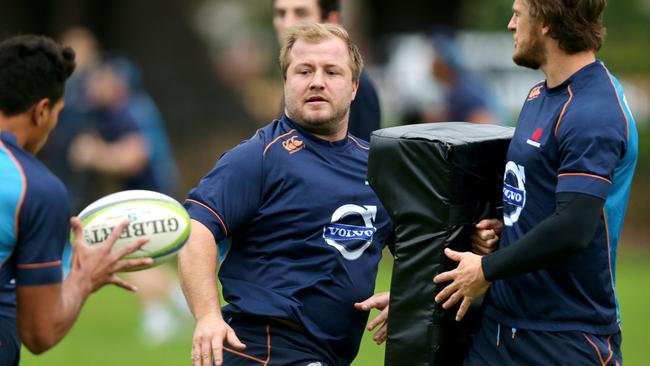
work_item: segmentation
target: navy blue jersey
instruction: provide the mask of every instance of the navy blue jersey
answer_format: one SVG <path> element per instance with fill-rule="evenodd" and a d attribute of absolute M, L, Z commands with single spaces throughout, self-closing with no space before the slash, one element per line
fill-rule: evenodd
<path fill-rule="evenodd" d="M 96 131 L 103 140 L 109 143 L 113 143 L 126 136 L 132 134 L 141 134 L 145 142 L 149 142 L 134 117 L 127 104 L 121 107 L 109 110 L 98 110 L 95 114 Z M 153 172 L 151 155 L 147 163 L 136 175 L 128 177 L 120 189 L 124 190 L 141 189 L 160 191 L 160 187 L 157 183 Z"/>
<path fill-rule="evenodd" d="M 511 245 L 555 211 L 555 193 L 572 192 L 591 195 L 606 200 L 602 216 L 595 234 L 587 248 L 557 263 L 550 263 L 546 269 L 494 282 L 489 294 L 488 305 L 485 311 L 487 315 L 508 326 L 543 331 L 582 331 L 594 334 L 612 334 L 619 331 L 619 320 L 614 277 L 617 248 L 637 156 L 638 139 L 635 124 L 618 81 L 613 77 L 601 62 L 597 61 L 583 68 L 558 87 L 548 88 L 544 81 L 532 89 L 523 107 L 508 153 L 504 182 L 504 228 L 500 245 L 504 247 Z"/>
<path fill-rule="evenodd" d="M 0 132 L 0 176 L 2 180 L 0 187 L 0 316 L 15 318 L 16 306 L 15 286 L 41 285 L 60 283 L 62 279 L 61 259 L 64 246 L 67 241 L 69 230 L 69 209 L 66 191 L 60 180 L 56 177 L 35 157 L 17 145 L 15 136 L 6 132 Z"/>
<path fill-rule="evenodd" d="M 384 244 L 392 234 L 392 225 L 387 213 L 366 181 L 368 148 L 366 143 L 351 136 L 339 142 L 326 142 L 304 131 L 284 116 L 261 129 L 250 139 L 224 154 L 216 165 L 190 193 L 185 205 L 191 217 L 209 227 L 220 246 L 221 264 L 219 274 L 224 296 L 229 303 L 223 312 L 233 315 L 241 314 L 282 318 L 298 323 L 319 341 L 337 364 L 349 364 L 357 352 L 368 314 L 356 310 L 352 304 L 372 296 L 378 264 Z"/>
<path fill-rule="evenodd" d="M 349 127 L 348 132 L 369 142 L 371 132 L 380 128 L 381 118 L 381 112 L 379 99 L 375 88 L 371 80 L 364 71 L 360 76 L 358 90 L 355 99 L 352 103 L 350 108 Z"/>

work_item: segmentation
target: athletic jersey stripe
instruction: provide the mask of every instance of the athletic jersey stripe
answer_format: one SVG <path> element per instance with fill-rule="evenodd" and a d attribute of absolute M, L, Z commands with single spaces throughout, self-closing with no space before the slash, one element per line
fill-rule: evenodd
<path fill-rule="evenodd" d="M 610 280 L 611 289 L 614 296 L 616 307 L 616 314 L 618 325 L 621 321 L 619 303 L 616 294 L 615 276 L 614 275 L 612 259 L 612 244 L 610 239 L 608 216 L 604 206 L 602 210 L 605 233 L 607 249 Z"/>
<path fill-rule="evenodd" d="M 605 364 L 607 364 L 610 362 L 614 355 L 614 353 L 612 350 L 611 340 L 611 336 L 610 335 L 607 339 L 608 343 L 608 347 L 609 355 L 607 359 L 606 361 L 605 359 Z"/>
<path fill-rule="evenodd" d="M 608 71 L 602 63 L 601 65 L 605 70 L 616 95 L 618 103 L 622 113 L 623 113 L 625 120 L 626 123 L 627 139 L 629 142 L 629 122 L 628 113 L 626 112 L 626 108 L 624 108 L 621 98 L 621 94 L 619 91 L 619 87 L 618 82 L 615 82 L 613 77 L 609 71 L 609 69 Z"/>
<path fill-rule="evenodd" d="M 594 349 L 595 350 L 599 361 L 602 366 L 606 366 L 606 362 L 604 361 L 601 353 L 597 345 L 585 334 L 583 334 L 583 336 L 586 340 Z"/>
<path fill-rule="evenodd" d="M 191 199 L 186 199 L 186 201 L 194 203 L 199 205 L 207 209 L 218 219 L 222 226 L 223 227 L 225 236 L 228 236 L 228 230 L 226 225 L 224 221 L 219 214 L 212 209 L 208 206 L 198 201 Z"/>
<path fill-rule="evenodd" d="M 295 128 L 288 131 L 288 132 L 277 137 L 266 146 L 263 152 L 263 155 L 265 155 L 268 149 L 279 140 L 291 134 L 297 130 Z"/>
<path fill-rule="evenodd" d="M 242 357 L 252 360 L 261 364 L 266 365 L 266 363 L 265 361 L 253 356 L 235 350 L 224 346 L 223 348 L 224 350 L 239 356 Z"/>
<path fill-rule="evenodd" d="M 58 260 L 56 261 L 47 262 L 41 263 L 21 264 L 17 264 L 17 267 L 23 269 L 33 269 L 40 268 L 53 267 L 61 265 L 62 261 Z"/>
<path fill-rule="evenodd" d="M 369 148 L 364 146 L 352 136 L 350 135 L 348 135 L 348 138 L 352 141 L 359 147 L 363 150 L 365 151 L 369 151 Z"/>
<path fill-rule="evenodd" d="M 585 173 L 561 173 L 563 174 L 559 174 L 558 177 L 571 176 L 582 176 L 591 177 L 597 179 L 602 180 L 610 184 L 612 183 L 612 181 L 608 179 L 597 175 Z"/>
<path fill-rule="evenodd" d="M 26 192 L 26 177 L 22 166 L 11 151 L 7 148 L 5 144 L 0 139 L 0 147 L 5 150 L 9 158 L 13 161 L 21 176 L 22 182 L 22 191 L 20 195 L 20 198 L 15 210 L 14 224 L 14 228 L 15 242 L 18 242 L 19 238 L 19 223 L 20 211 L 24 201 Z"/>
<path fill-rule="evenodd" d="M 557 138 L 557 131 L 568 106 L 571 101 L 573 97 L 573 93 L 570 84 L 567 88 L 569 95 L 569 97 L 564 106 L 560 114 L 556 123 L 556 126 L 554 130 L 554 134 Z"/>
<path fill-rule="evenodd" d="M 271 348 L 270 329 L 270 324 L 267 324 L 266 328 L 267 338 L 267 358 L 264 364 L 265 366 L 270 362 L 271 358 Z"/>

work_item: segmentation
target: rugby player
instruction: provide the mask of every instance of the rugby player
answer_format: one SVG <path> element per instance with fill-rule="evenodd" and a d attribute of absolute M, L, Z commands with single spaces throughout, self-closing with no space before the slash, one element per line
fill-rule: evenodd
<path fill-rule="evenodd" d="M 606 0 L 514 0 L 508 29 L 514 33 L 515 50 L 512 58 L 516 64 L 543 71 L 546 78 L 531 89 L 524 103 L 509 150 L 505 169 L 503 194 L 504 204 L 503 221 L 491 220 L 483 222 L 485 232 L 501 236 L 498 250 L 484 257 L 447 250 L 448 257 L 459 262 L 458 268 L 435 276 L 435 283 L 451 282 L 434 297 L 445 309 L 462 302 L 456 318 L 462 318 L 470 302 L 488 290 L 482 323 L 476 332 L 465 365 L 618 365 L 622 363 L 620 318 L 615 289 L 615 266 L 620 234 L 637 158 L 638 140 L 635 124 L 619 82 L 596 56 L 605 34 L 602 21 Z"/>
<path fill-rule="evenodd" d="M 285 115 L 258 130 L 254 136 L 224 154 L 213 168 L 190 193 L 185 205 L 192 219 L 192 230 L 189 240 L 179 254 L 179 267 L 183 289 L 196 321 L 192 344 L 192 365 L 247 365 L 253 363 L 268 365 L 349 365 L 357 354 L 368 313 L 355 308 L 354 304 L 371 296 L 382 250 L 392 236 L 392 225 L 389 216 L 366 181 L 368 145 L 348 133 L 350 104 L 355 97 L 363 64 L 361 56 L 344 29 L 334 24 L 304 23 L 287 30 L 280 58 L 284 82 Z M 229 303 L 222 311 L 219 301 L 216 277 L 217 268 L 225 300 Z"/>
<path fill-rule="evenodd" d="M 91 247 L 85 242 L 79 220 L 71 218 L 65 186 L 34 156 L 45 143 L 49 134 L 56 125 L 59 113 L 64 105 L 63 95 L 65 82 L 75 68 L 75 55 L 71 48 L 65 48 L 46 37 L 27 35 L 10 38 L 0 43 L 0 176 L 2 180 L 0 187 L 0 365 L 14 366 L 19 364 L 21 341 L 32 353 L 39 354 L 51 348 L 63 338 L 73 325 L 85 301 L 92 292 L 109 283 L 131 290 L 136 288 L 113 275 L 116 271 L 152 263 L 151 258 L 125 261 L 118 260 L 123 256 L 133 252 L 147 242 L 145 238 L 112 252 L 112 246 L 128 223 L 124 222 L 114 230 L 105 243 Z M 70 234 L 70 222 L 75 234 L 75 242 L 69 276 L 63 281 L 61 254 Z"/>

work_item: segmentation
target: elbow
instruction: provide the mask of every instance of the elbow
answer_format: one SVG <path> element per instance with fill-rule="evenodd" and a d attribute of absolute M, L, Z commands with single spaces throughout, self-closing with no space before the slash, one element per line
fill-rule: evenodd
<path fill-rule="evenodd" d="M 21 342 L 32 354 L 39 355 L 47 351 L 55 346 L 61 338 L 56 334 L 58 333 L 55 329 L 35 328 L 28 329 L 27 325 L 20 324 L 20 320 L 18 325 Z"/>
<path fill-rule="evenodd" d="M 54 347 L 57 341 L 52 337 L 32 335 L 30 336 L 21 336 L 21 340 L 23 344 L 32 354 L 37 355 L 43 354 L 45 352 Z"/>
<path fill-rule="evenodd" d="M 593 236 L 593 233 L 591 236 L 585 235 L 577 235 L 573 237 L 566 237 L 567 241 L 564 246 L 566 250 L 567 254 L 574 254 L 581 251 L 586 249 L 589 245 Z"/>

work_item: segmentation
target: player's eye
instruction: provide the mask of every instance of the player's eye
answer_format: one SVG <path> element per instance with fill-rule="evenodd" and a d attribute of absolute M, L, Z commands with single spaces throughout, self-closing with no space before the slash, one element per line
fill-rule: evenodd
<path fill-rule="evenodd" d="M 309 11 L 308 13 L 307 9 L 297 9 L 296 12 L 296 17 L 299 18 L 307 18 L 309 15 Z"/>

